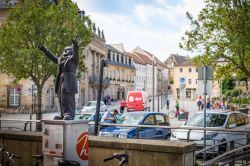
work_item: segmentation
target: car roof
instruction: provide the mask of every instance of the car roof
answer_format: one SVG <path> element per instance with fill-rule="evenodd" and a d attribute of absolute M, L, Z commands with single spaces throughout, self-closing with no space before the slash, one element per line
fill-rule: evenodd
<path fill-rule="evenodd" d="M 137 111 L 133 112 L 128 112 L 125 114 L 136 114 L 149 115 L 157 115 L 155 114 L 167 115 L 165 113 L 157 112 L 152 112 L 140 111 Z"/>
<path fill-rule="evenodd" d="M 243 113 L 236 111 L 221 110 L 213 110 L 209 111 L 206 111 L 206 114 L 223 114 L 227 115 L 235 113 L 243 114 Z M 195 113 L 204 114 L 204 111 L 200 111 L 198 112 Z"/>

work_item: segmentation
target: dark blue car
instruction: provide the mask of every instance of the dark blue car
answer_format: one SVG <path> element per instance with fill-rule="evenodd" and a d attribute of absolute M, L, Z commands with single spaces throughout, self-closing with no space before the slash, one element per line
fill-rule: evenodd
<path fill-rule="evenodd" d="M 105 136 L 123 138 L 134 138 L 153 139 L 166 139 L 170 138 L 171 133 L 171 129 L 157 128 L 148 128 L 128 127 L 110 126 L 103 129 L 99 132 L 99 136 Z M 170 125 L 169 120 L 167 115 L 163 113 L 151 112 L 128 112 L 130 113 L 126 113 L 120 117 L 117 121 L 118 124 L 131 125 L 151 125 L 164 126 L 168 126 Z"/>

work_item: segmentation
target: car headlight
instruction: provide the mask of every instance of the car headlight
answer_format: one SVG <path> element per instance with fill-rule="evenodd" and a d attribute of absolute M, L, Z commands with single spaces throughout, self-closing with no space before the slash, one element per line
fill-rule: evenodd
<path fill-rule="evenodd" d="M 127 136 L 127 133 L 122 133 L 118 135 L 118 138 L 127 138 L 128 134 Z"/>
<path fill-rule="evenodd" d="M 214 133 L 212 134 L 206 134 L 206 140 L 210 140 L 217 136 L 218 134 L 219 133 Z M 204 137 L 201 139 L 204 140 Z"/>

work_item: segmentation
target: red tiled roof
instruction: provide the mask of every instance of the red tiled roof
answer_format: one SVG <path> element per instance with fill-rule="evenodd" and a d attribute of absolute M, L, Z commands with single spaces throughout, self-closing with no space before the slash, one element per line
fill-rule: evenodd
<path fill-rule="evenodd" d="M 135 62 L 139 64 L 141 64 L 145 65 L 146 63 L 139 57 L 135 54 L 133 53 L 128 53 L 128 54 L 134 61 Z"/>
<path fill-rule="evenodd" d="M 146 55 L 135 52 L 134 54 L 136 54 L 139 58 L 140 56 L 140 60 L 141 58 L 145 63 L 146 64 L 151 64 L 152 66 L 152 60 L 148 57 Z"/>

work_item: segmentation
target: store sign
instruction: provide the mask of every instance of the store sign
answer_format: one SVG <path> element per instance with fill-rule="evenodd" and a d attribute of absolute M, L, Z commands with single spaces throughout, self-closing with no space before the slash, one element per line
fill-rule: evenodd
<path fill-rule="evenodd" d="M 76 148 L 77 153 L 78 157 L 82 160 L 88 160 L 88 132 L 83 132 L 85 133 L 82 133 L 79 137 L 77 141 Z"/>

